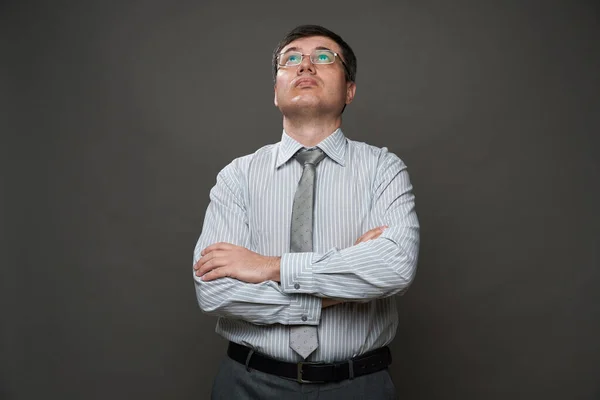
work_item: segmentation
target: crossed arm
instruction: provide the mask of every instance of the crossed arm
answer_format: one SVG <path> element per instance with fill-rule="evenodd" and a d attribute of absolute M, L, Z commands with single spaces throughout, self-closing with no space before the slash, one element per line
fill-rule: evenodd
<path fill-rule="evenodd" d="M 269 281 L 280 282 L 281 257 L 263 256 L 244 247 L 224 242 L 220 242 L 209 246 L 200 252 L 201 257 L 194 265 L 195 275 L 204 282 L 208 282 L 223 278 L 232 278 L 244 282 L 257 284 Z M 378 238 L 387 226 L 379 226 L 368 231 L 358 238 L 354 245 Z M 325 298 L 321 301 L 323 308 L 344 302 L 340 300 Z"/>
<path fill-rule="evenodd" d="M 220 173 L 216 185 L 211 192 L 211 202 L 207 210 L 203 231 L 194 254 L 194 275 L 198 300 L 203 311 L 211 314 L 244 320 L 257 324 L 318 324 L 322 308 L 346 301 L 367 301 L 396 294 L 407 289 L 414 277 L 418 253 L 419 227 L 414 208 L 414 195 L 404 164 L 394 155 L 383 161 L 377 174 L 372 211 L 375 222 L 386 226 L 385 230 L 380 227 L 368 231 L 358 239 L 355 245 L 342 250 L 332 249 L 326 253 L 287 253 L 279 257 L 269 257 L 248 250 L 249 234 L 247 215 L 241 194 L 241 178 L 233 163 Z"/>

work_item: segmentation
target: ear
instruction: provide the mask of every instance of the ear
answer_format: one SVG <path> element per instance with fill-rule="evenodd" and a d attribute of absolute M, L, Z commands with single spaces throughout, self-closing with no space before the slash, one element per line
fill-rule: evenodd
<path fill-rule="evenodd" d="M 277 92 L 277 86 L 275 83 L 274 88 L 274 104 L 277 108 L 278 107 Z"/>
<path fill-rule="evenodd" d="M 345 104 L 347 105 L 351 103 L 352 102 L 355 95 L 356 90 L 356 86 L 355 82 L 347 82 L 346 100 Z"/>

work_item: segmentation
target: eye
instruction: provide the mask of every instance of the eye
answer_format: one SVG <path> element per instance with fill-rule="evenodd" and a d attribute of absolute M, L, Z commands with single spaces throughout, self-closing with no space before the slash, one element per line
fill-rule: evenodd
<path fill-rule="evenodd" d="M 318 63 L 325 64 L 332 63 L 335 56 L 332 52 L 324 50 L 320 51 L 319 51 L 314 55 L 316 55 L 315 62 Z"/>
<path fill-rule="evenodd" d="M 302 61 L 302 54 L 298 52 L 290 52 L 292 53 L 287 53 L 283 56 L 282 61 L 283 62 L 279 65 L 292 66 L 299 65 Z"/>

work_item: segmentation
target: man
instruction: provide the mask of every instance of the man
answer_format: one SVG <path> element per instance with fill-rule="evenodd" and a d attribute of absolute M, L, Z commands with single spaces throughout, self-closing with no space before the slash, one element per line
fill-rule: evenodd
<path fill-rule="evenodd" d="M 279 143 L 262 147 L 253 154 L 236 159 L 219 173 L 206 214 L 203 229 L 194 252 L 194 275 L 198 301 L 202 311 L 219 317 L 216 332 L 230 341 L 228 354 L 215 379 L 212 396 L 218 399 L 351 399 L 388 399 L 396 396 L 387 368 L 391 361 L 388 345 L 394 337 L 398 323 L 394 295 L 405 292 L 414 278 L 418 254 L 419 230 L 411 184 L 404 163 L 385 148 L 378 148 L 347 139 L 341 131 L 342 112 L 355 96 L 356 58 L 351 48 L 336 34 L 320 26 L 305 25 L 288 32 L 273 54 L 274 102 L 283 115 L 283 135 Z"/>

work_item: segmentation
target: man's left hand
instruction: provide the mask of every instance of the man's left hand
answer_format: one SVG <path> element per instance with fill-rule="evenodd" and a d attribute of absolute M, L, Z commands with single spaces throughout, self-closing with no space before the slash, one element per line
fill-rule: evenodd
<path fill-rule="evenodd" d="M 195 273 L 205 281 L 210 281 L 225 277 L 230 277 L 242 281 L 250 283 L 259 283 L 270 280 L 279 282 L 280 278 L 280 257 L 272 257 L 264 256 L 249 250 L 244 247 L 235 245 L 228 243 L 221 242 L 209 246 L 202 251 L 202 256 L 194 266 Z"/>

